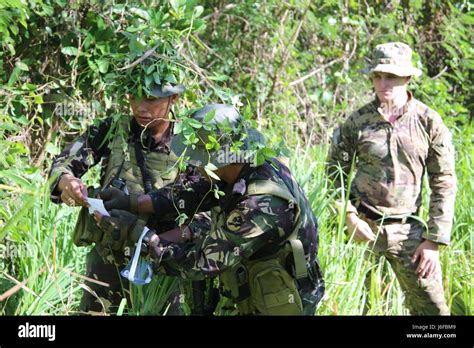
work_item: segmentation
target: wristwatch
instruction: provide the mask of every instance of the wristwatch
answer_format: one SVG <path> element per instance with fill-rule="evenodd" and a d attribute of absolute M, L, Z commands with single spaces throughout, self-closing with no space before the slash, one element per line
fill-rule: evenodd
<path fill-rule="evenodd" d="M 149 230 L 145 235 L 142 240 L 141 247 L 141 252 L 144 253 L 148 254 L 149 249 L 150 245 L 151 237 L 154 235 L 156 235 L 156 231 L 153 229 L 149 229 Z"/>

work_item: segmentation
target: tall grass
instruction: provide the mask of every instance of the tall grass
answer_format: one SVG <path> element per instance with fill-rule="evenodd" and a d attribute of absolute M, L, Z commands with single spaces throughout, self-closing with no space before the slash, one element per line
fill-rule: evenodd
<path fill-rule="evenodd" d="M 77 215 L 77 209 L 50 203 L 47 185 L 39 170 L 28 173 L 12 169 L 0 173 L 3 202 L 0 208 L 0 296 L 10 290 L 0 304 L 0 313 L 15 315 L 70 315 L 78 313 L 79 302 L 85 280 L 79 276 L 84 273 L 86 249 L 73 246 L 71 235 Z M 362 315 L 367 303 L 371 302 L 367 314 L 376 315 L 401 315 L 409 313 L 403 304 L 403 294 L 387 262 L 373 264 L 364 259 L 365 246 L 347 240 L 343 219 L 333 207 L 325 171 L 327 146 L 296 147 L 289 166 L 307 194 L 319 222 L 320 242 L 319 256 L 325 273 L 327 291 L 316 312 L 321 315 Z M 474 311 L 473 252 L 473 239 L 472 228 L 473 221 L 472 144 L 472 128 L 456 133 L 458 188 L 454 225 L 452 235 L 452 244 L 441 251 L 441 259 L 446 296 L 452 313 L 456 315 L 472 315 Z M 168 283 L 155 282 L 148 290 L 133 288 L 134 308 L 125 308 L 125 314 L 155 314 L 164 312 L 169 304 L 163 300 L 171 290 Z M 364 285 L 367 273 L 369 288 L 366 292 Z"/>
<path fill-rule="evenodd" d="M 37 173 L 28 181 L 12 180 L 11 192 L 0 212 L 1 221 L 5 222 L 0 230 L 0 236 L 6 236 L 0 240 L 0 295 L 10 289 L 14 293 L 0 303 L 0 313 L 10 315 L 68 315 L 79 314 L 79 302 L 84 289 L 90 289 L 85 282 L 85 258 L 91 247 L 77 247 L 73 245 L 72 236 L 78 213 L 78 208 L 72 208 L 65 205 L 56 205 L 50 201 L 48 185 L 42 176 Z M 130 290 L 132 303 L 131 308 L 125 308 L 125 312 L 134 315 L 164 314 L 168 305 L 165 301 L 176 287 L 174 280 L 169 277 L 155 278 L 146 287 L 131 286 Z M 94 173 L 90 173 L 84 180 L 89 184 L 93 182 Z"/>
<path fill-rule="evenodd" d="M 327 286 L 325 295 L 319 306 L 317 313 L 323 315 L 362 315 L 368 307 L 368 315 L 404 315 L 409 313 L 403 303 L 404 296 L 392 270 L 386 260 L 382 259 L 380 263 L 374 263 L 364 259 L 365 245 L 347 240 L 344 224 L 344 216 L 331 206 L 329 183 L 324 174 L 327 146 L 319 145 L 314 147 L 298 148 L 294 152 L 301 155 L 292 157 L 290 165 L 294 175 L 303 187 L 309 198 L 319 223 L 320 242 L 319 255 L 324 272 Z M 458 192 L 456 201 L 455 216 L 450 246 L 441 248 L 440 255 L 445 293 L 452 315 L 474 315 L 473 237 L 473 184 L 471 176 L 473 171 L 472 164 L 472 126 L 462 131 L 454 130 L 454 136 L 457 153 L 456 170 L 458 178 Z M 427 214 L 427 202 L 429 202 L 429 191 L 426 187 L 424 191 L 425 218 Z M 366 278 L 369 285 L 367 290 L 364 285 Z"/>

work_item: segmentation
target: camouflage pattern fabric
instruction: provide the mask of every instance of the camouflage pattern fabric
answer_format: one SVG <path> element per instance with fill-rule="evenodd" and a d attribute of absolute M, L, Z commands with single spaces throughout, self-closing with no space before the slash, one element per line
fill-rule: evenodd
<path fill-rule="evenodd" d="M 413 66 L 412 61 L 412 50 L 408 45 L 400 42 L 391 42 L 382 44 L 376 46 L 373 53 L 371 61 L 371 65 L 364 69 L 363 72 L 366 73 L 383 72 L 393 74 L 397 76 L 419 76 L 423 73 L 421 70 Z"/>
<path fill-rule="evenodd" d="M 115 138 L 109 134 L 114 132 L 112 122 L 112 118 L 108 118 L 96 126 L 92 126 L 83 134 L 65 148 L 54 160 L 48 177 L 56 177 L 51 184 L 51 199 L 57 203 L 61 202 L 60 197 L 60 193 L 57 189 L 57 185 L 60 179 L 60 175 L 66 173 L 78 178 L 82 177 L 90 168 L 100 163 L 104 170 L 107 166 L 109 157 L 111 153 L 109 145 Z M 170 131 L 163 137 L 160 142 L 156 143 L 152 137 L 145 131 L 145 138 L 143 141 L 144 148 L 154 152 L 163 153 L 170 153 Z M 130 131 L 138 136 L 141 134 L 141 129 L 134 119 L 131 118 Z M 105 169 L 101 174 L 101 184 L 104 185 Z"/>
<path fill-rule="evenodd" d="M 437 113 L 416 99 L 409 92 L 409 100 L 393 124 L 385 120 L 382 115 L 382 108 L 377 99 L 353 113 L 335 133 L 329 155 L 329 173 L 338 189 L 342 184 L 336 167 L 340 166 L 346 180 L 354 162 L 355 175 L 352 183 L 348 211 L 354 212 L 367 222 L 377 236 L 376 243 L 370 244 L 373 252 L 370 258 L 374 261 L 383 256 L 388 260 L 405 294 L 405 303 L 411 314 L 448 315 L 449 311 L 445 302 L 440 269 L 430 278 L 419 279 L 416 274 L 417 264 L 412 264 L 410 259 L 421 242 L 426 239 L 442 244 L 449 244 L 454 208 L 456 181 L 454 166 L 454 151 L 450 133 Z M 426 171 L 432 193 L 430 199 L 428 228 L 426 229 L 415 219 L 408 217 L 417 215 L 421 202 L 423 176 Z M 357 207 L 362 208 L 361 204 L 373 214 L 395 219 L 378 226 L 376 222 L 366 217 Z M 398 217 L 400 223 L 396 223 Z"/>
<path fill-rule="evenodd" d="M 375 242 L 369 243 L 369 247 L 366 253 L 366 258 L 371 262 L 379 262 L 381 257 L 385 257 L 391 266 L 399 282 L 401 288 L 405 296 L 405 304 L 412 315 L 450 315 L 445 299 L 440 266 L 433 275 L 428 278 L 418 278 L 415 272 L 419 261 L 415 263 L 411 263 L 411 258 L 422 241 L 423 227 L 419 221 L 411 219 L 404 223 L 394 223 L 379 225 L 366 217 L 361 213 L 358 215 L 369 224 L 377 238 Z M 370 288 L 367 276 L 366 283 L 366 289 Z"/>
<path fill-rule="evenodd" d="M 428 231 L 423 232 L 423 238 L 442 244 L 449 244 L 454 210 L 456 179 L 454 167 L 454 151 L 450 133 L 437 113 L 410 95 L 410 99 L 403 109 L 400 117 L 392 124 L 384 119 L 377 100 L 363 107 L 351 115 L 343 125 L 335 131 L 329 157 L 329 174 L 334 179 L 336 187 L 342 187 L 336 167 L 341 166 L 346 177 L 350 170 L 353 158 L 356 157 L 356 173 L 352 184 L 351 195 L 353 205 L 362 202 L 372 210 L 381 214 L 401 216 L 416 214 L 421 204 L 421 192 L 424 172 L 427 171 L 431 192 L 429 211 Z"/>
<path fill-rule="evenodd" d="M 96 297 L 88 291 L 84 289 L 80 307 L 83 312 L 98 312 L 115 313 L 122 298 L 126 298 L 130 309 L 129 283 L 125 278 L 121 277 L 120 272 L 128 263 L 132 249 L 130 247 L 126 256 L 123 252 L 116 252 L 105 248 L 97 243 L 87 256 L 86 261 L 87 266 L 86 275 L 90 278 L 109 284 L 108 288 L 93 282 L 85 282 L 97 295 Z M 91 167 L 100 163 L 102 167 L 101 184 L 104 185 L 106 180 L 105 175 L 112 155 L 109 145 L 115 138 L 109 136 L 112 131 L 112 119 L 108 118 L 98 125 L 90 127 L 87 132 L 83 134 L 65 148 L 54 160 L 49 175 L 51 177 L 56 177 L 51 186 L 51 199 L 57 203 L 61 202 L 60 193 L 56 188 L 60 178 L 60 174 L 67 173 L 77 177 L 84 175 Z M 142 143 L 144 147 L 143 152 L 170 154 L 170 136 L 171 132 L 167 132 L 160 142 L 155 142 L 148 132 L 144 132 Z M 161 232 L 171 229 L 177 224 L 173 221 L 156 220 L 152 217 L 148 220 L 148 224 Z M 204 213 L 194 218 L 190 228 L 199 231 L 205 226 L 209 226 L 209 218 Z M 142 128 L 130 117 L 130 132 L 136 136 L 141 135 Z M 167 313 L 180 314 L 180 305 L 177 301 Z M 196 169 L 188 166 L 185 175 L 198 175 Z M 134 172 L 140 173 L 139 168 L 133 168 Z M 174 288 L 178 288 L 177 282 Z M 175 291 L 174 296 L 178 296 Z"/>
<path fill-rule="evenodd" d="M 301 189 L 297 184 L 293 186 L 293 178 L 289 170 L 282 164 L 275 160 L 255 168 L 246 165 L 234 185 L 222 186 L 225 195 L 218 200 L 212 195 L 207 195 L 202 182 L 189 183 L 188 190 L 171 190 L 166 188 L 153 193 L 155 202 L 163 202 L 167 199 L 177 202 L 192 189 L 195 194 L 192 201 L 186 201 L 187 210 L 191 210 L 211 206 L 212 228 L 210 232 L 197 242 L 182 244 L 176 244 L 161 240 L 158 246 L 162 251 L 161 255 L 155 259 L 156 270 L 172 275 L 176 275 L 184 278 L 201 279 L 205 277 L 218 275 L 233 267 L 275 254 L 282 249 L 284 241 L 288 238 L 296 225 L 294 204 L 273 195 L 246 195 L 248 184 L 256 180 L 269 180 L 288 188 L 296 187 L 298 192 L 291 192 L 296 197 L 301 197 L 300 217 L 302 224 L 296 237 L 302 242 L 306 256 L 309 279 L 297 284 L 306 309 L 305 314 L 314 315 L 316 305 L 322 296 L 324 289 L 322 274 L 317 261 L 318 236 L 316 219 Z M 157 215 L 168 213 L 157 208 Z"/>
<path fill-rule="evenodd" d="M 114 262 L 104 262 L 103 258 L 98 250 L 99 246 L 95 246 L 86 257 L 86 277 L 108 284 L 108 286 L 89 281 L 84 281 L 89 290 L 84 290 L 80 303 L 80 311 L 84 313 L 95 314 L 99 314 L 116 313 L 120 304 L 122 298 L 126 298 L 130 304 L 130 294 L 128 290 L 128 280 L 118 275 L 124 264 L 125 260 L 122 252 L 113 252 Z"/>

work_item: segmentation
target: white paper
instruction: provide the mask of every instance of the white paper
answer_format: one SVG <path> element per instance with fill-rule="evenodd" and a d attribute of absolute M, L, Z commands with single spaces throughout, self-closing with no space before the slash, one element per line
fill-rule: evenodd
<path fill-rule="evenodd" d="M 87 198 L 87 202 L 88 202 L 90 206 L 89 209 L 89 213 L 92 214 L 96 211 L 100 213 L 101 215 L 106 216 L 110 216 L 110 215 L 105 208 L 103 204 L 103 200 L 99 199 Z"/>

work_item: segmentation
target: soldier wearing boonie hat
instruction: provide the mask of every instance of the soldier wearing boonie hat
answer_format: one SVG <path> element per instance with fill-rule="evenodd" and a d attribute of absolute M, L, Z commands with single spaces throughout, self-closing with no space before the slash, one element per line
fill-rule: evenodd
<path fill-rule="evenodd" d="M 394 43 L 389 43 L 377 45 L 374 51 L 370 66 L 362 71 L 366 73 L 372 73 L 376 72 L 389 73 L 397 76 L 404 77 L 413 76 L 417 77 L 423 74 L 421 70 L 413 66 L 412 61 L 412 49 L 406 44 L 399 42 L 392 42 Z"/>
<path fill-rule="evenodd" d="M 383 256 L 387 259 L 396 275 L 405 296 L 405 305 L 413 315 L 449 315 L 449 310 L 444 295 L 438 249 L 440 245 L 448 245 L 450 241 L 456 188 L 456 178 L 454 168 L 454 151 L 450 133 L 439 114 L 415 98 L 407 89 L 411 76 L 420 76 L 422 71 L 412 65 L 412 49 L 407 45 L 398 41 L 375 46 L 370 65 L 363 72 L 370 74 L 376 96 L 374 100 L 351 114 L 343 124 L 335 131 L 328 160 L 330 177 L 334 179 L 336 188 L 341 190 L 345 187 L 337 168 L 342 168 L 347 179 L 354 159 L 356 173 L 351 185 L 350 200 L 347 207 L 346 223 L 351 236 L 355 241 L 368 244 L 367 258 L 378 260 Z M 428 174 L 431 193 L 428 218 L 427 229 L 418 216 L 421 205 L 422 186 L 424 173 Z M 339 199 L 338 203 L 341 208 L 344 202 Z M 366 284 L 370 284 L 369 273 Z"/>

